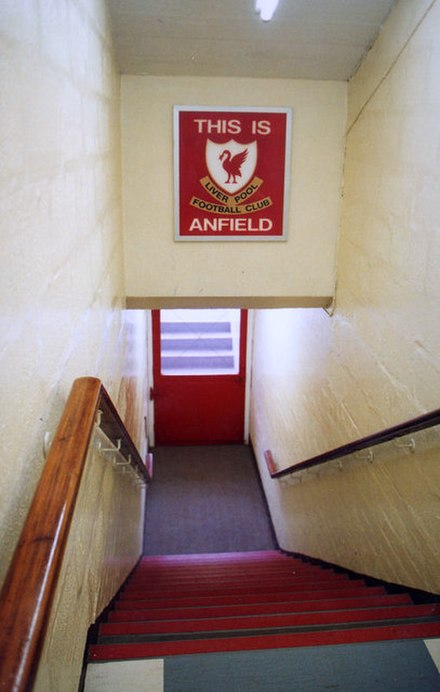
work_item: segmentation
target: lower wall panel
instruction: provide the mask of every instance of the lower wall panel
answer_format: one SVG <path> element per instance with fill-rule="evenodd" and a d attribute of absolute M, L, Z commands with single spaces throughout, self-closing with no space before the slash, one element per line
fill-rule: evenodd
<path fill-rule="evenodd" d="M 264 449 L 255 433 L 253 442 L 280 548 L 319 558 L 374 577 L 440 594 L 440 552 L 438 544 L 440 529 L 438 488 L 440 483 L 436 432 L 418 434 L 415 453 L 393 447 L 390 442 L 382 448 L 377 448 L 372 462 L 353 456 L 345 458 L 340 469 L 334 462 L 326 469 L 315 468 L 284 480 L 270 480 L 263 456 Z"/>
<path fill-rule="evenodd" d="M 107 605 L 136 563 L 142 551 L 142 533 L 145 490 L 134 482 L 131 472 L 116 470 L 109 455 L 100 455 L 97 450 L 97 444 L 102 435 L 98 430 L 89 452 L 86 467 L 81 485 L 55 598 L 52 609 L 34 692 L 76 692 L 80 678 L 88 628 Z M 103 447 L 108 446 L 105 436 L 102 440 Z"/>

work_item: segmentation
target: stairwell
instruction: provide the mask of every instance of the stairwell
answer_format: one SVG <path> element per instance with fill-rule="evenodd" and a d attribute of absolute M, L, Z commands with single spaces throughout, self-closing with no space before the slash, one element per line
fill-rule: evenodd
<path fill-rule="evenodd" d="M 236 362 L 234 351 L 231 322 L 227 321 L 194 322 L 185 321 L 181 322 L 161 322 L 161 365 L 164 374 L 190 374 L 207 372 L 216 374 L 234 372 Z"/>
<path fill-rule="evenodd" d="M 409 593 L 388 593 L 383 585 L 368 585 L 364 579 L 358 578 L 275 551 L 143 557 L 121 591 L 98 629 L 97 642 L 89 646 L 88 661 L 93 662 L 155 658 L 223 652 L 235 652 L 323 646 L 396 640 L 423 639 L 440 636 L 440 603 L 414 603 Z"/>
<path fill-rule="evenodd" d="M 160 334 L 161 370 L 162 374 L 169 375 L 234 374 L 238 372 L 240 317 L 240 309 L 213 309 L 174 310 L 160 310 Z"/>

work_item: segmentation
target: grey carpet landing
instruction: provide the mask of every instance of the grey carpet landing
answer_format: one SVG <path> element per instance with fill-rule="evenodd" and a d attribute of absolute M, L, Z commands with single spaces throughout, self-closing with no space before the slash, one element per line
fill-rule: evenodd
<path fill-rule="evenodd" d="M 147 555 L 266 550 L 270 550 L 277 547 L 252 451 L 249 447 L 237 445 L 221 445 L 206 447 L 157 447 L 154 451 L 154 478 L 147 492 L 145 543 L 143 552 Z"/>
<path fill-rule="evenodd" d="M 208 655 L 167 657 L 164 662 L 164 692 L 440 692 L 440 676 L 422 640 L 377 642 L 318 647 L 302 647 L 290 649 L 209 654 Z"/>

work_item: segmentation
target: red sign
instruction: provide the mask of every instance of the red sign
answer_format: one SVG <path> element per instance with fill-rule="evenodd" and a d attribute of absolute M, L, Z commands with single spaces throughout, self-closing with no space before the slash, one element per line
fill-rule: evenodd
<path fill-rule="evenodd" d="M 281 240 L 286 239 L 288 174 L 290 154 L 290 109 L 251 109 L 243 108 L 219 109 L 184 107 L 176 106 L 174 110 L 175 138 L 175 188 L 176 240 L 244 240 Z"/>

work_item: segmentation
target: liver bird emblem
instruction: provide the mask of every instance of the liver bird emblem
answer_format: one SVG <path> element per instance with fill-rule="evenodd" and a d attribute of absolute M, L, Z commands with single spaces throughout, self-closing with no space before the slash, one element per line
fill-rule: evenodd
<path fill-rule="evenodd" d="M 224 183 L 229 184 L 237 184 L 237 177 L 241 177 L 241 167 L 246 160 L 248 153 L 248 148 L 232 156 L 230 150 L 226 149 L 220 154 L 219 158 L 222 163 L 223 168 L 228 175 L 227 179 Z"/>
<path fill-rule="evenodd" d="M 242 188 L 251 180 L 256 168 L 257 162 L 257 142 L 241 143 L 231 140 L 221 143 L 217 143 L 207 139 L 206 146 L 205 156 L 207 168 L 212 179 L 219 187 L 229 194 L 233 194 Z"/>

